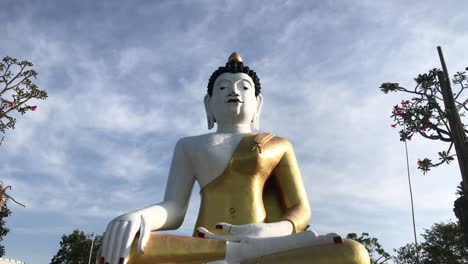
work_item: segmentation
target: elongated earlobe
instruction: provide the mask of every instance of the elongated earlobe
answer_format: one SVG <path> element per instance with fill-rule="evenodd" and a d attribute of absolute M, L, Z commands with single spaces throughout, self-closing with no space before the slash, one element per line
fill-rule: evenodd
<path fill-rule="evenodd" d="M 252 121 L 252 125 L 254 129 L 259 130 L 260 128 L 260 118 L 261 110 L 263 102 L 263 98 L 261 94 L 259 94 L 256 98 L 257 102 L 257 106 L 256 113 L 255 113 Z"/>
<path fill-rule="evenodd" d="M 207 93 L 204 98 L 204 101 L 205 109 L 207 117 L 207 121 L 208 129 L 211 130 L 214 126 L 215 119 L 213 113 L 211 109 L 210 100 L 211 98 Z"/>

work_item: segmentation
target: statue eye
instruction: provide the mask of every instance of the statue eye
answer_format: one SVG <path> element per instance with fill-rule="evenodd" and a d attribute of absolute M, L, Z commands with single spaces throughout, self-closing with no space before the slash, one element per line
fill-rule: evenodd
<path fill-rule="evenodd" d="M 247 87 L 242 88 L 245 90 L 246 90 L 250 89 Z"/>
<path fill-rule="evenodd" d="M 219 90 L 223 90 L 227 87 L 219 87 Z"/>

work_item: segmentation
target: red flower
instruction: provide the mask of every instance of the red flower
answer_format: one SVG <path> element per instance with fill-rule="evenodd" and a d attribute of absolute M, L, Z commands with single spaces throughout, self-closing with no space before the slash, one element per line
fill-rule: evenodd
<path fill-rule="evenodd" d="M 421 122 L 425 125 L 427 125 L 430 117 L 429 115 L 425 115 L 422 120 Z"/>
<path fill-rule="evenodd" d="M 30 106 L 29 108 L 33 111 L 35 111 L 37 108 L 37 106 Z"/>
<path fill-rule="evenodd" d="M 13 107 L 13 103 L 11 102 L 7 102 L 7 107 Z"/>
<path fill-rule="evenodd" d="M 397 115 L 401 115 L 403 112 L 403 110 L 397 106 L 395 110 L 395 111 Z"/>
<path fill-rule="evenodd" d="M 410 103 L 410 101 L 408 100 L 402 100 L 401 103 L 402 106 L 404 106 Z"/>
<path fill-rule="evenodd" d="M 423 163 L 422 161 L 418 159 L 417 164 L 420 165 Z"/>
<path fill-rule="evenodd" d="M 411 140 L 412 139 L 412 135 L 409 135 L 407 138 L 407 140 Z"/>
<path fill-rule="evenodd" d="M 391 127 L 394 128 L 395 128 L 397 124 L 392 124 Z"/>

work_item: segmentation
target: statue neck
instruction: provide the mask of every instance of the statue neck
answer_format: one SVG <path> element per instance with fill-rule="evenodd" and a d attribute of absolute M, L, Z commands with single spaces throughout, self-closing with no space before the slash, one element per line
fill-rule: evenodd
<path fill-rule="evenodd" d="M 217 126 L 217 133 L 249 133 L 251 132 L 251 128 L 250 124 L 226 124 L 218 123 Z"/>

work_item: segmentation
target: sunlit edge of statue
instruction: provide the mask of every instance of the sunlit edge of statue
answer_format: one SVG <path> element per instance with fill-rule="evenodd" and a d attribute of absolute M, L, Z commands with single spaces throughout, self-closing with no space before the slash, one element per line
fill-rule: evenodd
<path fill-rule="evenodd" d="M 217 132 L 181 139 L 176 143 L 163 202 L 120 216 L 110 222 L 106 230 L 98 260 L 101 263 L 129 263 L 133 264 L 156 263 L 248 263 L 281 263 L 287 260 L 290 264 L 297 263 L 320 263 L 365 264 L 370 263 L 367 251 L 357 242 L 344 239 L 333 233 L 321 237 L 312 231 L 306 231 L 310 217 L 310 208 L 292 146 L 287 140 L 268 133 L 252 133 L 251 125 L 258 130 L 263 97 L 260 93 L 260 82 L 255 72 L 243 65 L 241 56 L 235 52 L 229 58 L 225 67 L 221 67 L 212 74 L 208 84 L 208 92 L 204 100 L 209 130 L 217 123 Z M 201 205 L 193 237 L 151 233 L 151 231 L 177 229 L 183 222 L 195 180 L 200 184 Z"/>

